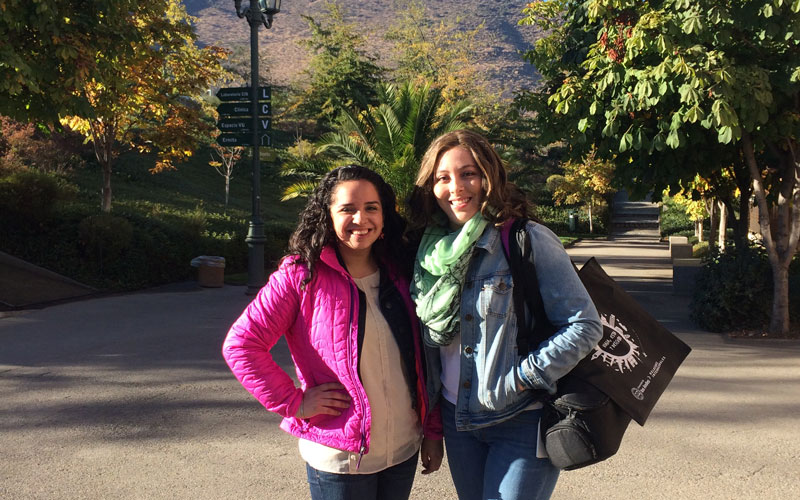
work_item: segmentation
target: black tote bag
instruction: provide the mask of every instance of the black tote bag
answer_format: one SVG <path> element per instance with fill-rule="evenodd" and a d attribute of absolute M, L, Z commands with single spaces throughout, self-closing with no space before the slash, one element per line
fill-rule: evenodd
<path fill-rule="evenodd" d="M 644 425 L 651 411 L 681 364 L 692 349 L 665 328 L 645 310 L 606 273 L 597 262 L 595 258 L 591 258 L 581 269 L 578 274 L 598 310 L 603 326 L 603 337 L 593 351 L 574 368 L 571 374 L 592 384 L 610 397 L 640 425 Z"/>

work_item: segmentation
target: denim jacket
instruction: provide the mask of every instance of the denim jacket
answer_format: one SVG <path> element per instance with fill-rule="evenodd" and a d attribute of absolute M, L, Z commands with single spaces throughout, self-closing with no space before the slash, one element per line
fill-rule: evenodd
<path fill-rule="evenodd" d="M 513 310 L 513 283 L 510 268 L 503 249 L 500 230 L 489 224 L 476 243 L 462 290 L 460 314 L 461 336 L 460 378 L 456 410 L 456 425 L 459 430 L 471 430 L 491 425 L 509 419 L 542 397 L 544 391 L 551 394 L 556 392 L 556 383 L 593 349 L 602 336 L 602 328 L 596 308 L 580 280 L 559 238 L 543 225 L 529 223 L 526 228 L 533 250 L 538 281 L 546 313 L 551 323 L 559 329 L 553 336 L 527 353 L 518 353 L 516 340 L 518 320 Z M 426 346 L 428 370 L 427 388 L 432 405 L 441 397 L 441 361 L 438 348 Z"/>

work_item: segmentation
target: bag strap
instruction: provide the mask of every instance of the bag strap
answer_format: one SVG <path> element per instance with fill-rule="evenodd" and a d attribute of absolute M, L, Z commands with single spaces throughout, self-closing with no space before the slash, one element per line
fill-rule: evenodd
<path fill-rule="evenodd" d="M 518 353 L 523 355 L 530 352 L 532 347 L 536 347 L 551 336 L 557 329 L 552 325 L 547 317 L 540 290 L 534 262 L 535 256 L 526 229 L 529 219 L 521 218 L 512 218 L 505 222 L 501 230 L 501 237 L 505 255 L 509 263 L 513 282 L 513 302 L 518 324 L 517 341 Z M 525 321 L 525 304 L 535 320 L 535 327 L 531 329 L 530 324 Z"/>

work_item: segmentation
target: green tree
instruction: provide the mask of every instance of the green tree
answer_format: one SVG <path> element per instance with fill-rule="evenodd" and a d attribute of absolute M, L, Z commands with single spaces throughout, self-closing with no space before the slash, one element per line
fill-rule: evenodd
<path fill-rule="evenodd" d="M 325 171 L 335 165 L 355 163 L 377 170 L 394 189 L 401 203 L 410 194 L 423 154 L 434 139 L 443 133 L 463 127 L 472 107 L 467 101 L 459 101 L 451 105 L 444 105 L 441 90 L 427 85 L 417 86 L 411 82 L 400 86 L 385 84 L 378 87 L 378 105 L 369 107 L 364 111 L 342 108 L 342 116 L 334 131 L 323 136 L 314 154 L 307 157 L 318 161 L 307 163 L 308 168 L 299 168 L 293 163 L 291 174 L 305 173 L 307 177 L 289 187 L 284 194 L 307 195 Z M 326 155 L 330 159 L 319 162 L 320 154 Z"/>
<path fill-rule="evenodd" d="M 117 56 L 128 57 L 132 50 L 131 44 L 140 42 L 143 35 L 141 26 L 137 25 L 136 19 L 149 17 L 164 12 L 164 0 L 66 0 L 55 2 L 44 0 L 0 0 L 0 113 L 22 121 L 36 120 L 55 124 L 61 116 L 74 113 L 88 113 L 90 108 L 88 100 L 80 91 L 87 82 L 103 73 Z"/>
<path fill-rule="evenodd" d="M 547 186 L 552 191 L 555 204 L 581 204 L 587 208 L 589 223 L 589 231 L 593 234 L 593 214 L 595 207 L 606 205 L 606 196 L 615 191 L 611 185 L 614 171 L 614 164 L 609 161 L 597 159 L 596 151 L 592 151 L 581 162 L 569 161 L 563 166 L 563 175 L 558 174 L 548 177 Z"/>
<path fill-rule="evenodd" d="M 460 28 L 455 20 L 432 22 L 424 3 L 419 0 L 395 0 L 397 17 L 385 35 L 386 39 L 393 43 L 394 68 L 392 74 L 395 81 L 400 82 L 410 81 L 422 85 L 429 83 L 431 86 L 441 88 L 444 100 L 453 102 L 467 98 L 474 102 L 488 97 L 486 77 L 477 69 L 474 63 L 478 56 L 478 36 L 485 28 L 483 23 L 467 30 Z"/>
<path fill-rule="evenodd" d="M 201 96 L 226 74 L 219 62 L 226 54 L 224 50 L 213 46 L 198 48 L 192 22 L 179 0 L 166 0 L 160 13 L 148 12 L 144 15 L 134 15 L 134 21 L 140 30 L 140 39 L 131 45 L 132 50 L 122 55 L 113 53 L 108 61 L 103 53 L 96 56 L 104 61 L 101 68 L 79 91 L 91 108 L 89 113 L 63 117 L 62 123 L 83 134 L 92 144 L 103 175 L 101 210 L 107 213 L 112 209 L 111 173 L 114 161 L 125 146 L 141 152 L 157 151 L 158 159 L 151 172 L 174 168 L 174 162 L 188 158 L 200 140 L 210 140 L 214 131 L 213 124 L 205 118 L 214 111 Z"/>
<path fill-rule="evenodd" d="M 709 215 L 707 199 L 702 196 L 704 190 L 702 189 L 703 179 L 697 176 L 695 181 L 694 181 L 671 196 L 673 202 L 684 211 L 689 218 L 695 224 L 695 235 L 701 243 L 704 239 L 703 234 L 703 226 L 704 222 Z M 691 193 L 696 193 L 700 194 L 699 199 L 694 199 Z M 667 190 L 667 197 L 669 195 Z"/>
<path fill-rule="evenodd" d="M 339 109 L 356 105 L 364 106 L 375 102 L 377 87 L 385 70 L 376 64 L 377 58 L 367 53 L 365 49 L 367 42 L 358 26 L 345 20 L 342 8 L 334 1 L 326 1 L 327 15 L 320 22 L 309 16 L 303 16 L 311 31 L 311 37 L 300 42 L 311 54 L 310 66 L 302 73 L 308 83 L 292 107 L 305 116 L 325 120 L 329 123 L 335 120 Z"/>
<path fill-rule="evenodd" d="M 774 288 L 770 333 L 783 336 L 789 333 L 788 268 L 800 240 L 800 163 L 797 158 L 800 123 L 800 0 L 665 0 L 642 2 L 635 0 L 560 0 L 529 3 L 524 21 L 552 27 L 552 34 L 533 48 L 527 59 L 542 65 L 546 79 L 545 91 L 529 95 L 525 104 L 540 111 L 541 120 L 574 146 L 572 154 L 578 156 L 592 145 L 617 164 L 617 176 L 638 194 L 651 189 L 658 193 L 668 185 L 677 186 L 692 180 L 696 174 L 711 180 L 714 172 L 729 165 L 745 165 L 749 181 L 737 180 L 740 185 L 751 183 L 759 208 L 759 224 L 772 269 Z M 772 207 L 776 214 L 773 220 L 768 216 Z"/>
<path fill-rule="evenodd" d="M 281 201 L 285 201 L 296 198 L 309 196 L 313 191 L 322 177 L 336 166 L 331 156 L 319 151 L 316 145 L 304 138 L 298 136 L 294 145 L 288 148 L 286 157 L 280 167 L 280 175 L 292 179 L 291 184 L 283 191 Z"/>

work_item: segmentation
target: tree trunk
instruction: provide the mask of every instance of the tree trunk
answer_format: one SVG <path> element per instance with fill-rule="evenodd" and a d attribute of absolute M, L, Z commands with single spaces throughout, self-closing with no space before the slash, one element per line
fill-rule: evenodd
<path fill-rule="evenodd" d="M 112 196 L 111 185 L 111 178 L 113 155 L 113 149 L 116 131 L 113 125 L 106 124 L 102 121 L 94 122 L 93 120 L 90 124 L 93 148 L 97 159 L 101 167 L 103 180 L 101 191 L 101 211 L 104 213 L 110 213 Z"/>
<path fill-rule="evenodd" d="M 769 330 L 771 334 L 777 335 L 783 337 L 787 337 L 790 332 L 789 297 L 788 266 L 779 265 L 776 269 L 774 266 L 772 270 L 773 280 L 773 302 Z"/>
<path fill-rule="evenodd" d="M 698 239 L 698 243 L 699 242 L 705 241 L 703 239 L 703 219 L 699 219 L 695 221 L 695 235 Z"/>
<path fill-rule="evenodd" d="M 224 212 L 226 215 L 228 206 L 229 198 L 230 175 L 226 175 L 225 178 L 225 199 Z"/>
<path fill-rule="evenodd" d="M 709 249 L 712 250 L 716 240 L 717 240 L 717 231 L 719 223 L 718 219 L 719 219 L 718 211 L 716 210 L 717 204 L 716 200 L 714 198 L 710 198 L 705 200 L 706 208 L 709 214 L 709 227 L 710 231 L 709 242 Z"/>
<path fill-rule="evenodd" d="M 111 165 L 109 160 L 100 166 L 102 167 L 103 181 L 102 194 L 101 211 L 105 213 L 111 213 L 111 207 L 112 196 L 111 185 Z"/>
<path fill-rule="evenodd" d="M 593 205 L 591 201 L 589 203 L 589 209 L 588 213 L 589 219 L 589 230 L 590 234 L 593 234 L 593 221 L 592 223 L 593 217 L 593 212 L 592 207 Z"/>
<path fill-rule="evenodd" d="M 726 196 L 721 198 L 726 208 L 727 214 L 731 219 L 735 248 L 737 252 L 746 250 L 749 246 L 750 218 L 750 200 L 752 193 L 752 188 L 751 175 L 748 167 L 744 159 L 735 163 L 732 170 L 734 179 L 739 190 L 738 205 L 731 196 Z M 736 212 L 740 213 L 738 219 L 736 217 Z"/>
<path fill-rule="evenodd" d="M 777 216 L 774 229 L 772 226 L 762 177 L 756 161 L 754 147 L 749 133 L 743 133 L 742 140 L 743 152 L 752 178 L 753 188 L 759 208 L 759 225 L 764 244 L 766 248 L 773 274 L 774 288 L 772 313 L 769 330 L 772 335 L 784 337 L 790 334 L 788 284 L 788 268 L 796 250 L 800 231 L 800 186 L 797 181 L 800 177 L 800 165 L 795 158 L 794 149 L 795 144 L 787 141 L 790 158 L 782 158 L 780 163 L 778 199 Z"/>
<path fill-rule="evenodd" d="M 718 245 L 720 252 L 724 252 L 726 249 L 727 216 L 726 204 L 719 202 L 719 224 L 718 241 Z"/>

